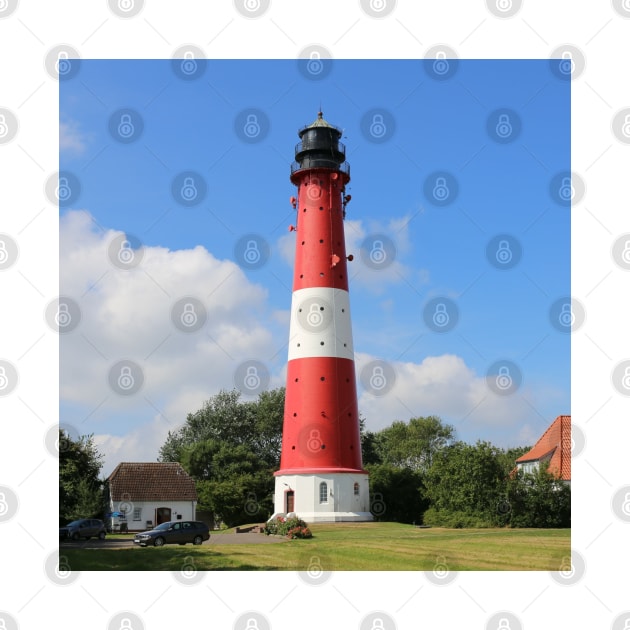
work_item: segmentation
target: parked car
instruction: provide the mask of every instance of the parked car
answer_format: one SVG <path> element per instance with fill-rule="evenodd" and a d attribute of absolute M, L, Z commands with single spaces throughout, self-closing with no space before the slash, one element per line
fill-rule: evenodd
<path fill-rule="evenodd" d="M 142 546 L 146 546 L 150 544 L 154 546 L 161 546 L 168 543 L 175 543 L 183 545 L 189 542 L 196 545 L 200 545 L 204 541 L 210 539 L 209 528 L 205 523 L 197 521 L 170 521 L 162 523 L 151 530 L 136 534 L 134 538 L 133 543 Z"/>
<path fill-rule="evenodd" d="M 79 519 L 69 523 L 64 527 L 59 528 L 59 535 L 60 539 L 71 539 L 76 541 L 82 538 L 88 539 L 92 537 L 97 537 L 102 540 L 106 538 L 106 528 L 103 520 L 93 519 Z"/>

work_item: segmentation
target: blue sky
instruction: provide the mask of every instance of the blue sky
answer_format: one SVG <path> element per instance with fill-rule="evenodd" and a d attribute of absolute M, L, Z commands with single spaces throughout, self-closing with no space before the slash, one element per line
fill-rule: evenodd
<path fill-rule="evenodd" d="M 359 378 L 359 406 L 372 430 L 412 416 L 435 414 L 454 425 L 461 440 L 487 439 L 502 446 L 531 444 L 558 414 L 570 413 L 570 334 L 558 321 L 564 299 L 570 296 L 570 206 L 558 193 L 570 169 L 570 83 L 546 60 L 460 60 L 437 72 L 433 61 L 322 61 L 318 74 L 310 74 L 305 61 L 196 61 L 197 69 L 188 75 L 177 61 L 81 61 L 60 85 L 60 171 L 69 176 L 73 192 L 61 212 L 61 292 L 79 304 L 80 326 L 61 336 L 61 423 L 94 435 L 106 456 L 106 474 L 120 461 L 154 460 L 165 436 L 219 389 L 234 387 L 234 375 L 243 361 L 259 361 L 272 387 L 283 385 L 292 279 L 291 256 L 295 236 L 286 229 L 295 220 L 288 198 L 296 192 L 288 179 L 298 128 L 313 121 L 321 104 L 325 118 L 342 129 L 352 176 L 346 226 L 351 278 L 350 287 L 357 372 L 377 361 L 386 362 L 395 378 L 385 392 L 375 393 Z M 172 305 L 189 295 L 201 301 L 208 317 L 201 329 L 185 333 L 172 325 Z M 123 396 L 108 386 L 108 373 L 119 358 L 138 363 L 144 383 L 139 391 Z M 108 263 L 108 251 L 123 235 L 144 252 L 139 266 L 126 270 Z M 254 269 L 242 264 L 237 244 L 251 236 L 270 254 L 264 265 Z M 499 392 L 492 384 L 500 362 L 508 362 L 519 387 Z M 376 268 L 368 262 L 375 239 L 386 243 L 387 264 Z M 437 302 L 445 304 L 450 325 L 440 328 L 431 324 Z M 192 203 L 178 197 L 187 177 L 193 177 L 197 195 Z M 496 244 L 507 239 L 510 262 L 502 265 Z M 116 136 L 120 122 L 134 125 L 131 137 Z M 496 135 L 501 122 L 509 124 L 509 133 Z M 253 121 L 257 136 L 243 131 Z"/>

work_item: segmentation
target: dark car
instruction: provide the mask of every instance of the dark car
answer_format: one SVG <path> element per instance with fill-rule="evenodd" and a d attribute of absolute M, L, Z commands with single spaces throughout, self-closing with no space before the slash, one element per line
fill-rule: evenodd
<path fill-rule="evenodd" d="M 183 545 L 189 543 L 200 545 L 204 541 L 210 539 L 209 528 L 205 523 L 196 521 L 170 521 L 161 524 L 151 530 L 136 534 L 134 538 L 133 543 L 142 546 L 146 546 L 150 544 L 154 546 L 161 546 L 165 544 L 172 543 Z"/>
<path fill-rule="evenodd" d="M 82 538 L 88 539 L 92 537 L 97 537 L 102 540 L 106 537 L 106 528 L 103 520 L 93 519 L 79 519 L 69 523 L 64 527 L 59 528 L 59 535 L 60 539 L 67 539 L 78 540 Z"/>

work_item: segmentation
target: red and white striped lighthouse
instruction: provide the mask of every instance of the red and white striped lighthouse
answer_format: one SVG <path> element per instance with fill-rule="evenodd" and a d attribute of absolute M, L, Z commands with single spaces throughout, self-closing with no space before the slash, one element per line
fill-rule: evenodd
<path fill-rule="evenodd" d="M 348 196 L 344 189 L 350 178 L 349 165 L 345 160 L 345 148 L 339 140 L 342 131 L 326 122 L 320 111 L 315 122 L 301 129 L 291 170 L 291 181 L 299 188 L 292 202 L 297 212 L 297 224 L 290 228 L 296 232 L 296 244 L 281 460 L 275 483 L 275 516 L 294 512 L 308 522 L 372 520 L 369 505 L 368 473 L 363 469 L 361 450 L 348 286 L 347 261 L 343 223 Z"/>

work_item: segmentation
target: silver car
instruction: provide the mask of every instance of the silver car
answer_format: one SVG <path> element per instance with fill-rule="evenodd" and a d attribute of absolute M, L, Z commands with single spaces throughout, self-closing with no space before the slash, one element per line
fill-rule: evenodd
<path fill-rule="evenodd" d="M 59 539 L 67 539 L 78 540 L 82 538 L 88 539 L 92 537 L 97 537 L 101 540 L 104 540 L 106 536 L 106 528 L 103 520 L 93 519 L 79 519 L 69 523 L 64 527 L 59 528 Z"/>
<path fill-rule="evenodd" d="M 136 534 L 134 538 L 133 543 L 142 546 L 146 546 L 150 544 L 154 546 L 161 546 L 165 544 L 172 543 L 183 545 L 190 543 L 197 545 L 210 538 L 209 529 L 205 523 L 197 521 L 171 521 L 162 523 L 151 530 Z"/>

